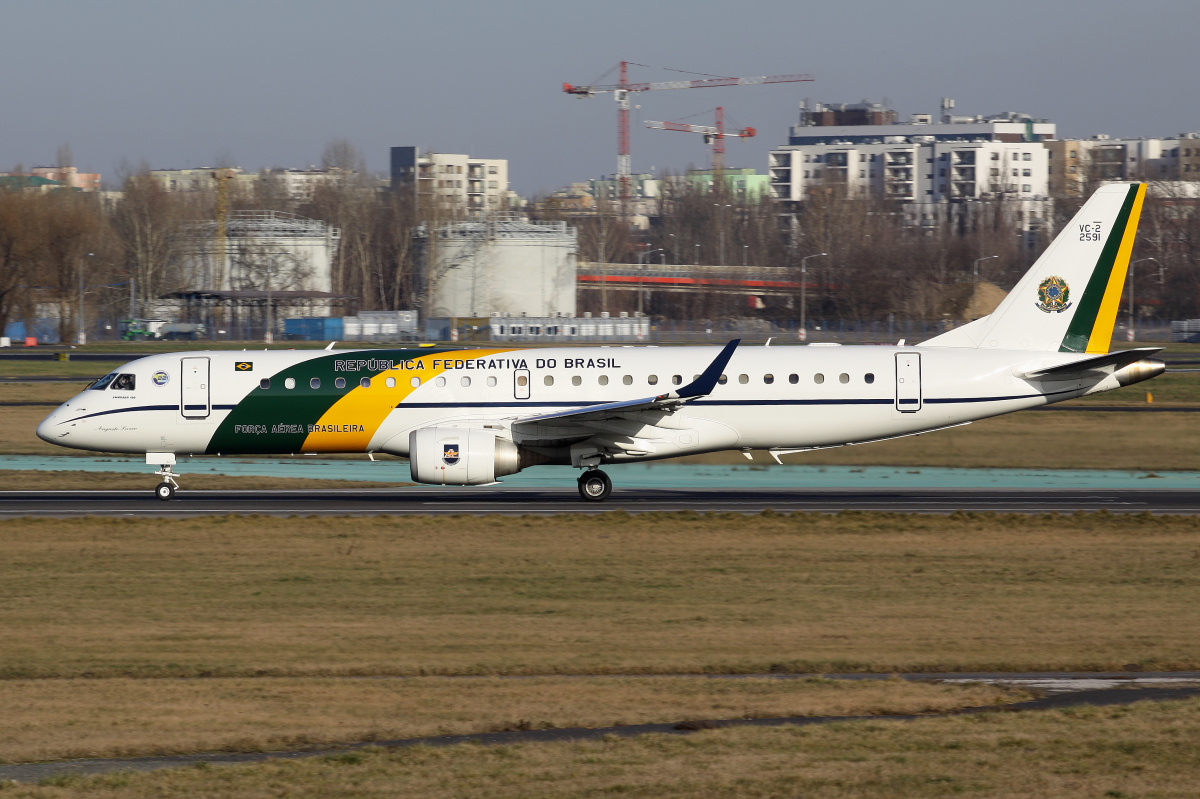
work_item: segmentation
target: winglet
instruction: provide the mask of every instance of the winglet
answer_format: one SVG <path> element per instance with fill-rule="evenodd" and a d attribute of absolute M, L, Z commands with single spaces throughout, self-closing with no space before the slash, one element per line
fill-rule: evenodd
<path fill-rule="evenodd" d="M 711 393 L 741 340 L 736 339 L 729 342 L 700 376 L 690 383 L 682 387 L 675 393 L 678 398 L 684 399 L 703 396 Z"/>

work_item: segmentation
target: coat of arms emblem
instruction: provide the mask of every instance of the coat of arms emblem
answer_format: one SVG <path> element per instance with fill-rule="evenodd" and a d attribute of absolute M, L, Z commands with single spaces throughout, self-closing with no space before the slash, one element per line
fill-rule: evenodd
<path fill-rule="evenodd" d="M 443 461 L 446 465 L 451 466 L 456 465 L 459 460 L 459 446 L 456 444 L 443 444 Z"/>
<path fill-rule="evenodd" d="M 1070 293 L 1068 283 L 1059 276 L 1051 276 L 1039 283 L 1037 307 L 1045 313 L 1060 313 L 1070 308 Z"/>

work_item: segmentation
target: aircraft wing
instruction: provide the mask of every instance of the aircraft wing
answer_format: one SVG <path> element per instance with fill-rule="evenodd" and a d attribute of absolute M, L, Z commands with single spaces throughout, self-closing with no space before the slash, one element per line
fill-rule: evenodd
<path fill-rule="evenodd" d="M 1098 371 L 1110 366 L 1116 370 L 1160 352 L 1162 348 L 1138 348 L 1099 355 L 1054 366 L 1015 373 L 1016 377 L 1027 379 L 1038 379 L 1061 375 L 1076 374 L 1087 371 Z"/>
<path fill-rule="evenodd" d="M 623 413 L 645 410 L 672 410 L 690 401 L 710 394 L 718 382 L 734 351 L 740 343 L 740 338 L 729 342 L 700 376 L 690 383 L 674 391 L 652 397 L 586 406 L 575 409 L 529 417 L 524 417 L 514 422 L 514 426 L 539 423 L 554 420 L 567 420 L 575 422 L 601 421 Z"/>

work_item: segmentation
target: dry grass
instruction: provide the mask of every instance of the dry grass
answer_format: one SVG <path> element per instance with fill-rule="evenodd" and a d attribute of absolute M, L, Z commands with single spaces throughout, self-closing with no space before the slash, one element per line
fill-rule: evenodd
<path fill-rule="evenodd" d="M 863 670 L 880 671 L 1200 668 L 1200 519 L 1099 514 L 1064 517 L 921 516 L 872 514 L 722 515 L 613 513 L 592 517 L 284 518 L 9 520 L 0 522 L 0 677 L 71 677 L 670 673 Z"/>
<path fill-rule="evenodd" d="M 0 483 L 4 490 L 136 490 L 151 491 L 159 479 L 153 473 L 153 467 L 147 467 L 145 471 L 137 473 L 115 472 L 8 470 L 0 471 Z M 354 488 L 381 488 L 414 485 L 406 482 L 389 483 L 376 481 L 362 481 L 326 479 L 287 478 L 246 475 L 242 476 L 185 472 L 180 473 L 181 493 L 191 490 L 264 490 Z"/>
<path fill-rule="evenodd" d="M 694 797 L 750 799 L 770 797 L 918 799 L 968 794 L 999 799 L 1125 797 L 1194 797 L 1200 780 L 1200 699 L 1119 707 L 1016 714 L 999 713 L 901 722 L 885 721 L 851 722 L 811 727 L 741 728 L 700 732 L 686 737 L 652 736 L 584 742 L 360 751 L 296 761 L 277 761 L 251 766 L 184 768 L 145 774 L 117 774 L 93 778 L 59 777 L 35 786 L 10 786 L 5 795 L 35 799 L 184 796 L 241 799 L 275 796 L 305 798 L 418 796 L 428 799 L 459 797 L 590 797 L 614 795 L 660 799 Z"/>
<path fill-rule="evenodd" d="M 1019 692 L 981 685 L 941 685 L 897 680 L 852 682 L 815 679 L 596 678 L 464 679 L 430 678 L 396 679 L 261 678 L 200 680 L 21 680 L 0 682 L 0 761 L 17 762 L 83 757 L 154 755 L 215 751 L 268 751 L 365 741 L 530 728 L 594 727 L 624 724 L 676 722 L 687 719 L 922 713 L 1001 704 L 1028 698 Z"/>

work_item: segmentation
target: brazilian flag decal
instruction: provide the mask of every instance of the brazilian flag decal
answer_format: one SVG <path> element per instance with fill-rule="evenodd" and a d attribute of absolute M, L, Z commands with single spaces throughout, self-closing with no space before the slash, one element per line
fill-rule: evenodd
<path fill-rule="evenodd" d="M 235 370 L 243 372 L 253 371 L 253 366 L 252 362 L 236 362 L 235 365 Z"/>

